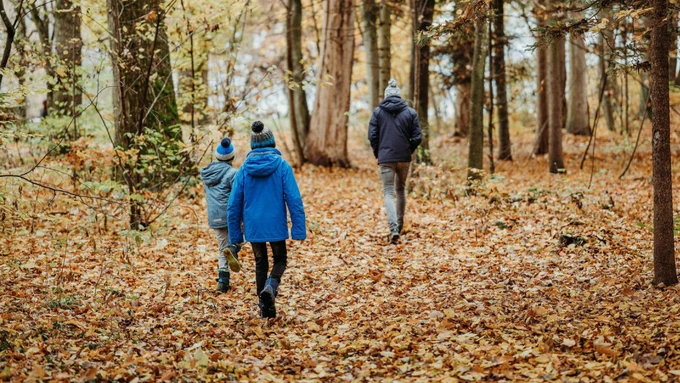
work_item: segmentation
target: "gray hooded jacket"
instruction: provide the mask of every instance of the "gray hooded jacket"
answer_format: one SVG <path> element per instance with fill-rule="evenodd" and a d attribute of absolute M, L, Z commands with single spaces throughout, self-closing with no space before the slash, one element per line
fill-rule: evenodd
<path fill-rule="evenodd" d="M 229 163 L 222 161 L 216 161 L 201 170 L 201 176 L 203 180 L 207 202 L 208 217 L 209 227 L 215 229 L 228 227 L 227 213 L 228 203 L 232 188 L 234 178 L 237 172 Z"/>

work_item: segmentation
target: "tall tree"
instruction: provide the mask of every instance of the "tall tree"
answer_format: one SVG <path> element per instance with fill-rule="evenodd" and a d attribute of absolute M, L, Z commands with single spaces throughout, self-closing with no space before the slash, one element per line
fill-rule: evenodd
<path fill-rule="evenodd" d="M 115 145 L 124 150 L 134 149 L 137 154 L 123 164 L 122 177 L 132 194 L 141 188 L 160 189 L 177 179 L 182 156 L 179 152 L 181 133 L 173 83 L 168 44 L 164 22 L 165 13 L 161 6 L 161 0 L 107 0 L 108 24 L 111 37 L 111 56 L 114 80 L 113 95 L 114 117 L 116 130 Z M 135 229 L 144 222 L 142 204 L 132 204 L 130 219 L 131 227 Z M 158 150 L 158 146 L 163 146 L 163 151 Z"/>
<path fill-rule="evenodd" d="M 310 118 L 305 91 L 303 86 L 304 76 L 304 72 L 302 50 L 302 7 L 301 0 L 290 0 L 288 6 L 286 30 L 287 44 L 287 66 L 290 76 L 289 88 L 288 92 L 289 106 L 290 124 L 296 153 L 301 164 L 305 162 L 304 149 L 305 143 L 309 129 L 309 124 Z"/>
<path fill-rule="evenodd" d="M 379 14 L 379 21 L 377 34 L 378 40 L 379 62 L 380 71 L 379 74 L 379 90 L 382 91 L 386 88 L 391 77 L 391 16 L 392 12 L 391 7 L 387 0 L 381 0 Z"/>
<path fill-rule="evenodd" d="M 320 82 L 332 82 L 332 86 L 320 86 L 317 91 L 310 125 L 310 129 L 305 148 L 305 156 L 309 162 L 315 165 L 348 167 L 350 164 L 347 151 L 348 121 L 347 113 L 350 106 L 350 97 L 351 77 L 354 47 L 354 0 L 329 0 L 324 3 L 324 21 L 319 70 Z"/>
<path fill-rule="evenodd" d="M 668 0 L 653 0 L 650 4 L 653 8 L 650 16 L 651 40 L 649 55 L 651 65 L 650 80 L 650 97 L 653 101 L 652 106 L 652 143 L 654 204 L 654 284 L 662 283 L 668 286 L 676 284 L 678 281 L 675 263 L 674 246 L 674 232 L 672 190 L 672 179 L 670 137 L 669 73 L 668 56 L 670 43 L 668 29 Z"/>
<path fill-rule="evenodd" d="M 493 0 L 493 31 L 494 35 L 493 42 L 493 72 L 496 88 L 496 110 L 498 117 L 498 133 L 499 143 L 498 160 L 512 160 L 512 155 L 509 126 L 507 94 L 505 64 L 505 46 L 507 42 L 504 29 L 504 0 Z"/>
<path fill-rule="evenodd" d="M 363 40 L 367 66 L 367 79 L 370 103 L 372 108 L 376 108 L 380 100 L 380 58 L 378 50 L 378 45 L 377 22 L 379 8 L 374 0 L 366 0 L 362 2 L 363 28 Z"/>
<path fill-rule="evenodd" d="M 587 97 L 587 67 L 585 57 L 585 45 L 583 35 L 579 34 L 572 34 L 570 37 L 569 50 L 570 54 L 569 81 L 569 93 L 567 107 L 566 129 L 569 133 L 577 135 L 589 135 L 590 133 Z"/>
<path fill-rule="evenodd" d="M 415 66 L 416 64 L 414 102 L 417 113 L 420 120 L 422 132 L 422 142 L 417 152 L 416 159 L 418 162 L 427 164 L 431 163 L 429 148 L 429 127 L 428 112 L 430 47 L 429 38 L 421 42 L 415 51 L 416 55 Z M 418 32 L 423 33 L 429 29 L 432 23 L 434 12 L 434 0 L 418 0 L 415 10 L 416 11 L 415 18 L 417 20 Z"/>
<path fill-rule="evenodd" d="M 549 150 L 548 106 L 547 87 L 547 51 L 545 45 L 539 44 L 536 50 L 536 112 L 536 138 L 533 153 L 535 155 L 540 155 L 547 154 Z M 539 1 L 533 9 L 537 22 L 537 27 L 545 27 L 546 24 L 545 19 L 544 1 Z"/>
<path fill-rule="evenodd" d="M 473 54 L 471 86 L 470 109 L 471 126 L 469 140 L 468 177 L 474 179 L 478 178 L 483 167 L 483 140 L 484 134 L 483 127 L 484 91 L 484 77 L 486 58 L 488 51 L 488 29 L 486 26 L 484 17 L 477 16 L 475 22 L 475 38 Z"/>
<path fill-rule="evenodd" d="M 563 63 L 560 50 L 560 45 L 564 48 L 564 39 L 561 35 L 552 38 L 547 47 L 547 66 L 548 72 L 554 74 L 547 76 L 546 80 L 547 88 L 548 110 L 549 148 L 549 169 L 550 173 L 557 173 L 564 169 L 564 164 L 562 148 L 563 107 L 564 88 L 562 78 L 562 67 Z M 555 6 L 551 0 L 548 4 Z"/>
<path fill-rule="evenodd" d="M 616 107 L 616 101 L 617 87 L 616 76 L 612 73 L 610 73 L 614 66 L 613 58 L 615 54 L 615 40 L 612 26 L 602 30 L 598 37 L 599 41 L 598 45 L 599 55 L 599 64 L 600 78 L 603 78 L 604 74 L 608 72 L 602 104 L 602 109 L 607 126 L 609 131 L 616 131 L 614 114 Z M 602 19 L 610 18 L 611 11 L 607 8 L 601 9 Z"/>
<path fill-rule="evenodd" d="M 79 0 L 57 0 L 55 4 L 54 21 L 54 46 L 56 58 L 56 73 L 57 77 L 54 89 L 53 101 L 61 113 L 70 116 L 76 116 L 78 108 L 82 102 L 82 93 L 80 79 L 82 56 L 81 17 L 81 9 Z M 71 138 L 76 140 L 79 136 L 77 124 L 73 123 L 73 132 L 66 133 Z"/>

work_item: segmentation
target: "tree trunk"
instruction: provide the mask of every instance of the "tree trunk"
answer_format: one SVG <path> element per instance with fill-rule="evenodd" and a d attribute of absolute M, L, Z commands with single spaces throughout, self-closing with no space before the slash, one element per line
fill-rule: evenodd
<path fill-rule="evenodd" d="M 641 119 L 644 114 L 646 109 L 648 113 L 648 117 L 651 116 L 651 109 L 650 111 L 651 104 L 648 99 L 649 91 L 649 87 L 648 83 L 649 81 L 649 77 L 647 72 L 640 72 L 640 94 L 638 104 L 637 114 Z"/>
<path fill-rule="evenodd" d="M 563 65 L 560 46 L 564 47 L 564 39 L 561 35 L 553 38 L 547 47 L 547 66 L 548 72 L 556 75 L 546 75 L 548 110 L 549 148 L 549 169 L 550 173 L 557 173 L 562 171 L 564 167 L 562 148 L 563 105 L 563 99 L 564 91 L 561 72 Z"/>
<path fill-rule="evenodd" d="M 495 80 L 496 90 L 496 110 L 498 118 L 498 128 L 499 146 L 498 159 L 512 161 L 511 144 L 509 126 L 505 63 L 505 53 L 504 49 L 507 41 L 504 31 L 504 0 L 493 0 L 494 14 L 494 50 L 493 59 L 494 67 L 493 71 Z"/>
<path fill-rule="evenodd" d="M 416 81 L 414 98 L 415 106 L 421 125 L 422 133 L 422 142 L 417 151 L 416 159 L 419 163 L 430 164 L 431 162 L 429 147 L 429 133 L 430 129 L 428 116 L 429 80 L 430 45 L 428 41 L 416 48 L 416 70 L 415 81 Z M 426 31 L 431 26 L 434 13 L 434 0 L 418 0 L 416 8 L 416 19 L 418 23 L 418 31 Z"/>
<path fill-rule="evenodd" d="M 305 148 L 305 156 L 309 162 L 315 165 L 346 167 L 350 166 L 347 150 L 348 126 L 348 118 L 347 113 L 350 107 L 350 97 L 351 77 L 354 48 L 354 0 L 329 0 L 324 3 L 324 22 L 319 71 L 320 81 L 331 81 L 334 85 L 318 87 L 310 125 L 310 129 Z"/>
<path fill-rule="evenodd" d="M 408 0 L 409 11 L 410 31 L 411 35 L 410 54 L 409 66 L 408 89 L 407 96 L 405 99 L 410 106 L 415 106 L 415 98 L 414 96 L 416 92 L 415 88 L 416 86 L 416 64 L 417 56 L 415 38 L 417 27 L 417 11 L 416 9 L 418 0 Z"/>
<path fill-rule="evenodd" d="M 567 103 L 566 82 L 567 78 L 566 57 L 566 50 L 565 43 L 566 39 L 563 37 L 558 45 L 559 53 L 559 58 L 558 62 L 559 66 L 559 73 L 561 74 L 560 81 L 560 98 L 562 106 L 562 121 L 561 128 L 564 129 L 566 128 L 566 117 Z"/>
<path fill-rule="evenodd" d="M 40 48 L 42 52 L 42 58 L 44 61 L 44 66 L 47 79 L 46 88 L 47 88 L 46 101 L 46 108 L 49 114 L 55 106 L 53 102 L 53 92 L 55 75 L 52 54 L 52 39 L 50 36 L 50 18 L 47 16 L 41 16 L 41 10 L 37 8 L 35 2 L 33 5 L 29 5 L 31 19 L 35 25 L 40 43 Z M 48 12 L 47 4 L 44 4 L 45 12 Z"/>
<path fill-rule="evenodd" d="M 306 93 L 303 86 L 304 77 L 304 73 L 301 36 L 302 36 L 302 28 L 301 24 L 302 16 L 302 7 L 301 0 L 290 0 L 288 13 L 286 34 L 288 43 L 287 52 L 287 67 L 291 76 L 288 95 L 289 101 L 290 127 L 293 138 L 295 150 L 300 164 L 305 162 L 304 150 L 305 142 L 309 129 L 309 123 L 310 117 L 306 97 Z"/>
<path fill-rule="evenodd" d="M 569 47 L 570 53 L 569 100 L 567 106 L 567 113 L 566 128 L 567 132 L 577 135 L 590 135 L 589 119 L 587 97 L 587 67 L 585 57 L 585 45 L 583 35 L 571 35 Z"/>
<path fill-rule="evenodd" d="M 468 81 L 455 86 L 456 91 L 455 102 L 454 133 L 454 137 L 467 137 L 470 130 L 470 111 L 471 83 Z"/>
<path fill-rule="evenodd" d="M 382 92 L 386 88 L 391 77 L 391 7 L 386 0 L 382 0 L 380 6 L 378 32 L 377 30 L 379 58 L 379 65 L 380 69 L 379 74 L 379 90 Z"/>
<path fill-rule="evenodd" d="M 669 45 L 669 81 L 675 84 L 676 80 L 676 76 L 677 58 L 678 48 L 677 37 L 678 13 L 675 11 L 671 11 L 669 14 L 669 22 L 668 29 L 670 38 Z"/>
<path fill-rule="evenodd" d="M 610 73 L 607 78 L 607 82 L 603 99 L 603 103 L 602 107 L 605 120 L 609 131 L 616 131 L 614 114 L 615 108 L 616 82 L 616 78 L 613 73 Z M 599 41 L 600 59 L 599 67 L 600 73 L 600 78 L 603 78 L 605 73 L 608 72 L 613 65 L 611 62 L 611 58 L 613 54 L 610 45 L 613 47 L 615 44 L 613 31 L 608 28 L 604 28 L 598 36 Z M 603 10 L 602 18 L 610 17 L 608 10 Z"/>
<path fill-rule="evenodd" d="M 548 112 L 548 87 L 546 74 L 547 70 L 547 53 L 545 47 L 539 47 L 536 49 L 537 55 L 537 105 L 536 140 L 534 152 L 535 155 L 542 155 L 548 153 L 549 143 Z"/>
<path fill-rule="evenodd" d="M 123 150 L 136 149 L 135 153 L 125 163 L 121 176 L 132 193 L 141 188 L 159 190 L 176 181 L 185 170 L 182 166 L 187 158 L 180 152 L 181 130 L 174 90 L 167 38 L 163 21 L 165 14 L 160 0 L 107 0 L 109 30 L 111 35 L 111 56 L 114 80 L 113 95 L 114 116 L 116 131 L 114 143 Z M 136 228 L 140 221 L 143 209 L 141 205 L 131 210 L 131 227 Z M 163 151 L 157 150 L 162 145 Z"/>
<path fill-rule="evenodd" d="M 475 21 L 475 37 L 472 70 L 472 75 L 470 105 L 470 111 L 471 125 L 469 141 L 468 174 L 468 179 L 476 179 L 480 178 L 480 173 L 483 169 L 483 138 L 484 134 L 483 127 L 484 91 L 484 77 L 486 58 L 488 51 L 488 31 L 483 17 L 478 17 Z"/>
<path fill-rule="evenodd" d="M 53 89 L 54 93 L 53 98 L 54 105 L 62 114 L 74 117 L 77 113 L 77 108 L 82 104 L 82 91 L 80 81 L 82 55 L 81 22 L 81 10 L 79 1 L 65 0 L 56 0 L 54 16 L 54 47 L 57 61 L 56 66 L 57 83 Z M 73 123 L 71 132 L 66 133 L 72 139 L 77 139 L 79 135 L 77 124 Z"/>
<path fill-rule="evenodd" d="M 653 284 L 663 283 L 667 286 L 676 284 L 678 280 L 676 271 L 674 251 L 674 232 L 672 190 L 672 171 L 671 167 L 669 93 L 668 54 L 670 45 L 667 21 L 668 0 L 654 0 L 650 3 L 653 7 L 650 23 L 652 27 L 649 55 L 651 65 L 650 78 L 650 97 L 653 101 L 652 106 L 652 123 L 653 135 L 652 140 L 654 203 L 654 275 Z"/>
<path fill-rule="evenodd" d="M 380 93 L 380 59 L 378 50 L 377 23 L 378 8 L 374 0 L 366 0 L 362 2 L 363 26 L 363 40 L 367 66 L 367 82 L 369 93 L 369 97 L 371 108 L 376 108 L 381 100 Z"/>
<path fill-rule="evenodd" d="M 27 29 L 26 22 L 24 17 L 20 17 L 16 30 L 15 42 L 15 51 L 17 56 L 19 56 L 14 63 L 14 71 L 18 81 L 19 88 L 24 88 L 26 81 L 26 75 L 29 70 L 30 60 L 27 49 L 30 47 L 30 42 L 27 35 Z M 28 119 L 28 102 L 25 96 L 20 104 L 15 109 L 15 114 L 25 123 Z M 16 10 L 17 14 L 22 11 L 17 6 Z"/>

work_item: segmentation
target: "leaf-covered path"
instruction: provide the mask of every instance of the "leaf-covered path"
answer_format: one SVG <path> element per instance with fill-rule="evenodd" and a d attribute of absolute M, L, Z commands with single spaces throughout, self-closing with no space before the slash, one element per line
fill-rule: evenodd
<path fill-rule="evenodd" d="M 37 222 L 32 235 L 29 227 L 4 228 L 0 269 L 0 377 L 7 380 L 136 380 L 236 380 L 425 381 L 450 380 L 523 381 L 673 381 L 680 373 L 677 345 L 680 335 L 677 288 L 651 287 L 651 188 L 644 176 L 633 174 L 626 182 L 614 180 L 618 162 L 595 176 L 594 188 L 587 190 L 588 172 L 548 177 L 544 160 L 539 159 L 499 165 L 499 177 L 487 180 L 464 197 L 462 168 L 423 168 L 408 201 L 406 232 L 398 245 L 388 245 L 377 169 L 368 158 L 365 166 L 349 170 L 332 170 L 304 167 L 296 173 L 306 206 L 309 237 L 304 243 L 289 242 L 289 263 L 277 301 L 279 317 L 274 321 L 259 320 L 254 291 L 254 262 L 248 245 L 241 254 L 244 271 L 232 277 L 233 291 L 219 296 L 214 291 L 216 245 L 204 219 L 204 199 L 200 185 L 190 190 L 194 197 L 182 199 L 152 231 L 134 237 L 90 219 L 82 205 L 63 203 L 66 210 Z M 568 166 L 577 168 L 577 157 L 572 152 Z"/>

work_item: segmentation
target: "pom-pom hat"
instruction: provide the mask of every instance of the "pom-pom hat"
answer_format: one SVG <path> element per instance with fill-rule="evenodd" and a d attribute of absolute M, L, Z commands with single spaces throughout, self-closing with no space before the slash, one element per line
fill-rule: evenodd
<path fill-rule="evenodd" d="M 396 79 L 393 79 L 389 80 L 388 85 L 385 89 L 384 92 L 384 98 L 387 98 L 392 96 L 396 96 L 401 97 L 400 88 L 399 88 Z"/>
<path fill-rule="evenodd" d="M 225 137 L 216 148 L 215 153 L 215 158 L 220 161 L 232 161 L 235 156 L 235 149 L 232 143 L 230 138 Z"/>
<path fill-rule="evenodd" d="M 263 148 L 267 147 L 276 148 L 275 139 L 273 133 L 270 129 L 265 127 L 263 123 L 259 121 L 255 121 L 251 126 L 251 149 Z"/>

